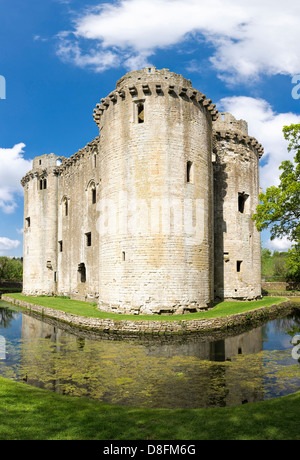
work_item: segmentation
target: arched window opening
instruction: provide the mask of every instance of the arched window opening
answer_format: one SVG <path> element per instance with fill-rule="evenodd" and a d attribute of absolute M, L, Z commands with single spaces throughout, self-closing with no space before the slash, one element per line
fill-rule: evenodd
<path fill-rule="evenodd" d="M 64 206 L 65 216 L 68 216 L 69 211 L 68 200 L 66 199 L 64 203 Z"/>
<path fill-rule="evenodd" d="M 96 199 L 97 195 L 96 188 L 93 188 L 92 191 L 92 204 L 96 204 Z"/>
<path fill-rule="evenodd" d="M 47 179 L 45 178 L 41 179 L 40 178 L 39 184 L 39 188 L 40 190 L 44 190 L 47 189 Z"/>
<path fill-rule="evenodd" d="M 78 266 L 78 268 L 79 278 L 81 283 L 85 283 L 86 281 L 86 268 L 84 263 L 80 263 Z"/>

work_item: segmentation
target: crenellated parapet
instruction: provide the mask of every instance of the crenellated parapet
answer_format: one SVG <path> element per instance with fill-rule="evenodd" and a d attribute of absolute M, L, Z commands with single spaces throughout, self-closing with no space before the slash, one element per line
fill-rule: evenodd
<path fill-rule="evenodd" d="M 56 167 L 55 171 L 59 174 L 61 174 L 66 171 L 70 167 L 76 164 L 80 161 L 85 157 L 89 155 L 94 155 L 98 153 L 99 151 L 99 147 L 100 137 L 98 136 L 90 142 L 84 147 L 80 149 L 74 154 L 69 157 L 70 158 L 64 158 L 59 166 Z"/>
<path fill-rule="evenodd" d="M 255 138 L 250 136 L 244 135 L 230 131 L 226 131 L 216 130 L 214 132 L 215 139 L 216 141 L 220 141 L 221 139 L 231 141 L 236 144 L 242 144 L 246 145 L 256 151 L 259 157 L 260 158 L 261 158 L 264 152 L 264 150 L 262 146 Z"/>
<path fill-rule="evenodd" d="M 117 82 L 116 89 L 105 98 L 101 99 L 101 103 L 96 104 L 93 115 L 94 120 L 99 128 L 102 115 L 111 107 L 127 99 L 138 100 L 144 100 L 150 96 L 161 96 L 177 98 L 181 98 L 194 104 L 205 108 L 210 113 L 212 120 L 216 120 L 218 112 L 215 104 L 202 93 L 192 87 L 191 81 L 166 69 L 159 70 L 155 68 L 147 68 L 142 70 L 130 72 Z"/>
<path fill-rule="evenodd" d="M 248 126 L 246 121 L 242 120 L 236 120 L 232 114 L 228 113 L 219 113 L 213 125 L 214 141 L 215 144 L 221 141 L 221 140 L 231 142 L 234 144 L 241 144 L 247 146 L 257 154 L 260 159 L 264 152 L 262 145 L 253 137 L 248 135 Z"/>

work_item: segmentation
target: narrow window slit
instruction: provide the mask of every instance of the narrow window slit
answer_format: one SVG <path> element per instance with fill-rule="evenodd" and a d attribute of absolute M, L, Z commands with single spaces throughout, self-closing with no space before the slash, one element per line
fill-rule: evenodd
<path fill-rule="evenodd" d="M 142 102 L 137 104 L 137 114 L 138 122 L 139 124 L 144 123 L 144 102 L 143 104 Z"/>
<path fill-rule="evenodd" d="M 86 238 L 86 244 L 89 248 L 92 244 L 92 237 L 90 232 L 85 234 Z"/>
<path fill-rule="evenodd" d="M 187 181 L 187 183 L 191 183 L 193 178 L 192 177 L 192 170 L 193 162 L 189 161 L 187 163 L 187 172 L 186 170 L 187 176 L 186 175 Z"/>

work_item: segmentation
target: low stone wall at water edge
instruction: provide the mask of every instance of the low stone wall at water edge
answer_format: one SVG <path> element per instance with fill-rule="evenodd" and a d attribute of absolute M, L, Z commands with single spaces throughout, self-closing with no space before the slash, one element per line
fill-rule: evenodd
<path fill-rule="evenodd" d="M 290 301 L 287 301 L 267 307 L 263 307 L 250 311 L 226 317 L 203 319 L 186 319 L 175 321 L 133 320 L 118 320 L 84 317 L 37 305 L 16 299 L 3 295 L 2 300 L 38 313 L 42 315 L 68 323 L 81 328 L 85 328 L 90 330 L 116 333 L 117 332 L 123 333 L 164 334 L 185 333 L 206 331 L 222 330 L 265 318 L 267 319 L 275 317 L 280 313 L 290 308 Z"/>

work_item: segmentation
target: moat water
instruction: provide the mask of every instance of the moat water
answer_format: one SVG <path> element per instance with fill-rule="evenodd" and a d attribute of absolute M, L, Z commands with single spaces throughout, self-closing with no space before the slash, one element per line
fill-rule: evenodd
<path fill-rule="evenodd" d="M 0 301 L 0 376 L 66 395 L 79 396 L 120 405 L 159 408 L 199 408 L 231 406 L 264 400 L 290 394 L 300 389 L 300 350 L 294 342 L 296 336 L 300 334 L 300 302 L 293 313 L 241 333 L 208 336 L 195 334 L 182 337 L 122 337 L 97 334 L 70 328 L 52 320 L 45 320 Z"/>

